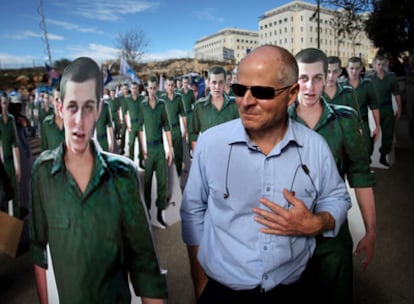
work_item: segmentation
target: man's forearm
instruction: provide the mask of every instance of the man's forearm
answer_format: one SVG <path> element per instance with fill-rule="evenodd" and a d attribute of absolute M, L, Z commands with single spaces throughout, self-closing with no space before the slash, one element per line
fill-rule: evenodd
<path fill-rule="evenodd" d="M 189 257 L 191 270 L 191 274 L 194 286 L 195 291 L 195 295 L 197 299 L 199 298 L 206 285 L 208 281 L 208 279 L 202 267 L 198 261 L 197 256 L 199 246 L 187 246 L 188 253 Z"/>
<path fill-rule="evenodd" d="M 312 235 L 315 236 L 319 234 L 321 234 L 327 231 L 332 230 L 335 228 L 335 220 L 333 216 L 330 213 L 326 212 L 320 212 L 316 214 L 315 215 L 315 222 L 312 227 L 313 227 L 313 231 Z"/>
<path fill-rule="evenodd" d="M 45 269 L 35 264 L 34 265 L 34 269 L 35 279 L 39 301 L 40 304 L 47 304 L 48 302 L 47 290 L 46 271 Z"/>

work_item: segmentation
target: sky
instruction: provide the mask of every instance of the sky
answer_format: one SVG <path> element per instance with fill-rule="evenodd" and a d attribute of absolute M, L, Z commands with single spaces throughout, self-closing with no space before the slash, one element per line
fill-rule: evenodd
<path fill-rule="evenodd" d="M 64 58 L 71 60 L 80 56 L 89 56 L 99 64 L 119 58 L 119 51 L 116 46 L 116 38 L 119 33 L 124 34 L 131 30 L 142 31 L 145 35 L 148 45 L 144 50 L 145 54 L 144 61 L 162 60 L 173 58 L 193 57 L 193 48 L 196 41 L 202 37 L 213 34 L 222 29 L 231 27 L 257 31 L 259 19 L 264 13 L 286 3 L 291 0 L 223 0 L 219 1 L 155 0 L 14 0 L 3 2 L 0 12 L 0 69 L 42 66 L 48 61 L 48 57 L 42 31 L 40 25 L 39 3 L 42 2 L 52 61 Z M 313 3 L 317 1 L 305 0 Z"/>

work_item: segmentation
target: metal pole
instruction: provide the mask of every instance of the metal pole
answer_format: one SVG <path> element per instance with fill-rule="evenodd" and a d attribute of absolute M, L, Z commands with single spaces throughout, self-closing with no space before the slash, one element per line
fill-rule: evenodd
<path fill-rule="evenodd" d="M 320 0 L 317 0 L 317 47 L 319 50 L 320 46 Z"/>
<path fill-rule="evenodd" d="M 38 10 L 41 20 L 41 25 L 40 23 L 41 28 L 43 31 L 43 40 L 45 41 L 47 54 L 48 56 L 49 65 L 52 66 L 52 59 L 49 44 L 48 40 L 48 36 L 46 26 L 44 14 L 43 9 L 43 5 L 42 0 L 39 0 L 39 5 Z"/>

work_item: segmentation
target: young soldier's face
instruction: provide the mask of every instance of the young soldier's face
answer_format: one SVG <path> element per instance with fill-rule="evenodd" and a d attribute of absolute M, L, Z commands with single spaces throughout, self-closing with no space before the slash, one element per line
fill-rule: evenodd
<path fill-rule="evenodd" d="M 166 88 L 167 92 L 172 94 L 174 91 L 174 81 L 168 80 L 166 84 Z"/>
<path fill-rule="evenodd" d="M 333 63 L 335 64 L 329 64 L 328 63 L 327 85 L 326 83 L 327 87 L 335 87 L 337 83 L 337 80 L 339 76 L 340 72 L 340 68 L 338 63 Z"/>
<path fill-rule="evenodd" d="M 376 60 L 374 67 L 376 72 L 379 73 L 384 73 L 386 66 L 386 61 L 384 60 Z"/>
<path fill-rule="evenodd" d="M 210 94 L 214 97 L 220 97 L 223 95 L 225 84 L 225 79 L 224 74 L 211 74 L 209 80 Z"/>
<path fill-rule="evenodd" d="M 189 81 L 188 79 L 183 79 L 182 83 L 182 87 L 188 89 Z"/>
<path fill-rule="evenodd" d="M 1 109 L 2 113 L 7 113 L 8 104 L 7 99 L 6 97 L 2 96 L 1 99 Z"/>
<path fill-rule="evenodd" d="M 349 62 L 348 65 L 347 69 L 348 75 L 350 80 L 355 80 L 359 79 L 361 70 L 361 64 L 358 62 Z"/>
<path fill-rule="evenodd" d="M 131 95 L 135 96 L 134 97 L 138 95 L 138 86 L 136 85 L 132 85 L 131 88 Z"/>
<path fill-rule="evenodd" d="M 128 94 L 128 86 L 123 86 L 122 88 L 122 92 L 123 96 L 127 96 Z"/>
<path fill-rule="evenodd" d="M 308 63 L 298 62 L 299 70 L 299 77 L 298 81 L 299 85 L 299 94 L 298 96 L 299 102 L 306 106 L 312 106 L 318 103 L 323 92 L 325 83 L 325 75 L 323 67 L 323 62 L 319 61 L 320 62 Z"/>
<path fill-rule="evenodd" d="M 157 88 L 157 84 L 154 82 L 149 82 L 148 85 L 148 91 L 149 97 L 155 98 L 156 96 Z"/>
<path fill-rule="evenodd" d="M 60 114 L 64 121 L 65 135 L 65 140 L 68 152 L 79 155 L 87 151 L 90 140 L 93 134 L 94 128 L 98 113 L 97 109 L 98 101 L 96 95 L 96 80 L 92 79 L 82 82 L 76 82 L 70 81 L 66 82 L 65 95 L 59 107 Z"/>

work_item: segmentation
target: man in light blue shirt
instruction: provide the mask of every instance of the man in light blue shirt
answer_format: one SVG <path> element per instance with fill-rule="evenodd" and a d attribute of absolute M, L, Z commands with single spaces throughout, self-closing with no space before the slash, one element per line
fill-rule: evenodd
<path fill-rule="evenodd" d="M 296 300 L 295 296 L 300 296 L 300 286 L 296 284 L 315 248 L 314 234 L 322 233 L 326 236 L 335 236 L 345 219 L 350 203 L 346 188 L 337 171 L 332 155 L 325 141 L 317 133 L 287 119 L 287 107 L 296 100 L 298 89 L 297 81 L 298 69 L 294 57 L 284 49 L 270 45 L 256 48 L 240 62 L 238 69 L 238 83 L 232 86 L 241 118 L 207 130 L 198 140 L 187 185 L 184 194 L 181 210 L 183 239 L 188 246 L 192 274 L 198 303 L 273 303 Z"/>

